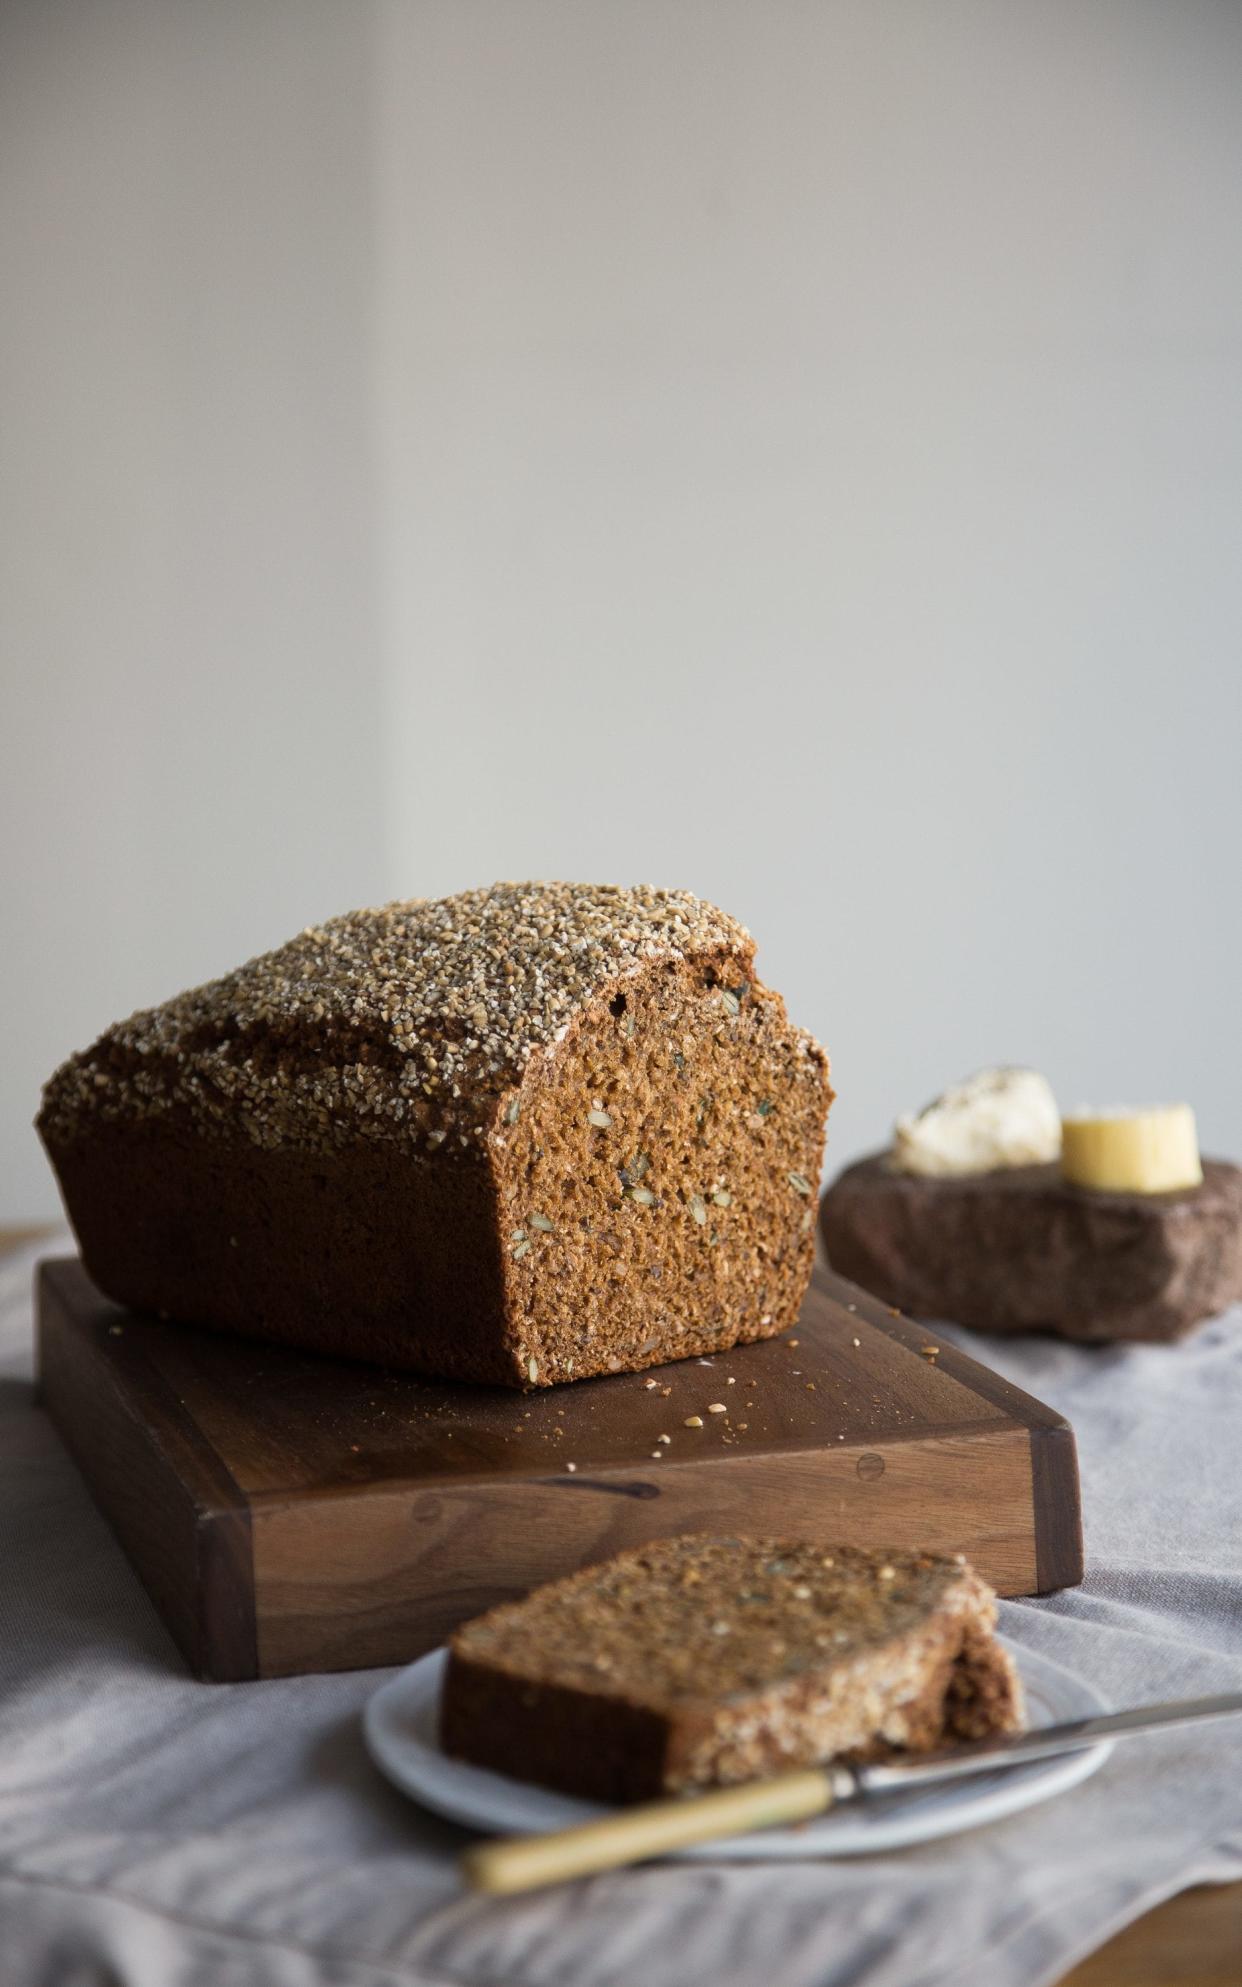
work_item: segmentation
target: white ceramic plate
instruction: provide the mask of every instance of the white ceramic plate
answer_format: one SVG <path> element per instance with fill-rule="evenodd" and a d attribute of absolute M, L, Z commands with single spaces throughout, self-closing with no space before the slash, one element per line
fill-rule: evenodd
<path fill-rule="evenodd" d="M 443 1648 L 421 1658 L 379 1689 L 367 1704 L 364 1716 L 365 1737 L 373 1759 L 390 1780 L 430 1811 L 490 1835 L 541 1833 L 601 1817 L 608 1809 L 449 1758 L 441 1750 L 438 1737 L 439 1696 L 446 1654 Z M 714 1860 L 752 1860 L 857 1855 L 902 1847 L 968 1829 L 1013 1814 L 1074 1786 L 1098 1769 L 1112 1748 L 1105 1742 L 1087 1750 L 901 1796 L 847 1805 L 798 1827 L 771 1829 L 682 1850 L 678 1855 Z M 1032 1727 L 1094 1714 L 1106 1708 L 1091 1687 L 1045 1659 L 1009 1644 L 1021 1672 Z"/>

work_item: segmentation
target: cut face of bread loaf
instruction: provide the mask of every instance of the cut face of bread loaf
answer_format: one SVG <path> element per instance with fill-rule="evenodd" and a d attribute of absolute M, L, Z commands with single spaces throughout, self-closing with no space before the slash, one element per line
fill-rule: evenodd
<path fill-rule="evenodd" d="M 201 1322 L 452 1378 L 528 1387 L 642 1366 L 774 1334 L 795 1320 L 813 1262 L 813 1220 L 830 1090 L 826 1055 L 754 976 L 754 942 L 735 921 L 684 892 L 554 884 L 502 885 L 434 902 L 413 901 L 335 919 L 216 982 L 120 1023 L 54 1075 L 38 1122 L 92 1277 L 115 1300 Z"/>
<path fill-rule="evenodd" d="M 684 1536 L 644 1547 L 545 1587 L 463 1626 L 452 1638 L 442 1705 L 441 1737 L 447 1752 L 500 1772 L 601 1801 L 632 1801 L 753 1779 L 835 1758 L 865 1759 L 1021 1728 L 1021 1690 L 1009 1656 L 994 1638 L 995 1601 L 991 1591 L 963 1561 L 904 1551 L 883 1552 L 761 1539 Z"/>

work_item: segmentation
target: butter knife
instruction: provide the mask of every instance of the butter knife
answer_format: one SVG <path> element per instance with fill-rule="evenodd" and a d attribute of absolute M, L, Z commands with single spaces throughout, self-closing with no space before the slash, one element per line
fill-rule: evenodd
<path fill-rule="evenodd" d="M 502 1839 L 473 1847 L 462 1859 L 465 1878 L 473 1888 L 495 1894 L 522 1891 L 639 1861 L 688 1846 L 769 1827 L 805 1821 L 840 1804 L 924 1790 L 939 1784 L 1086 1749 L 1100 1744 L 1204 1720 L 1242 1714 L 1242 1691 L 1093 1715 L 1021 1733 L 985 1738 L 904 1761 L 800 1770 L 691 1797 L 660 1800 L 619 1810 L 605 1818 L 561 1831 Z"/>
<path fill-rule="evenodd" d="M 919 1755 L 916 1759 L 852 1767 L 835 1765 L 825 1770 L 834 1783 L 835 1801 L 905 1790 L 1086 1749 L 1100 1743 L 1198 1721 L 1242 1713 L 1242 1691 L 1131 1708 L 1120 1712 L 1099 1714 L 1012 1734 L 994 1736 Z"/>

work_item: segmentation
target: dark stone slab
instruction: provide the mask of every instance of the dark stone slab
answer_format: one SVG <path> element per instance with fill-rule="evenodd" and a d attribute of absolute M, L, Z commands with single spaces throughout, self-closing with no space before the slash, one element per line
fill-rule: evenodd
<path fill-rule="evenodd" d="M 1242 1296 L 1242 1167 L 1206 1159 L 1201 1187 L 1157 1195 L 1092 1191 L 1069 1185 L 1056 1165 L 1011 1169 L 942 1180 L 892 1173 L 879 1153 L 848 1167 L 830 1187 L 821 1205 L 821 1228 L 833 1268 L 906 1312 L 993 1332 L 1047 1331 L 1083 1341 L 1173 1340 Z"/>

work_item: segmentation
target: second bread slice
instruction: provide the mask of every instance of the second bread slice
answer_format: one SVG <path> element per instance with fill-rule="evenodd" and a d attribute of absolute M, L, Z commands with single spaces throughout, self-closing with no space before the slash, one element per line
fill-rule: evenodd
<path fill-rule="evenodd" d="M 918 1553 L 694 1535 L 657 1542 L 562 1580 L 463 1626 L 452 1639 L 442 1712 L 445 1751 L 502 1773 L 601 1801 L 625 1802 L 748 1780 L 836 1757 L 874 1757 L 891 1749 L 924 1750 L 952 1740 L 1020 1728 L 1022 1695 L 1012 1663 L 993 1635 L 996 1611 L 993 1593 L 964 1561 Z"/>

